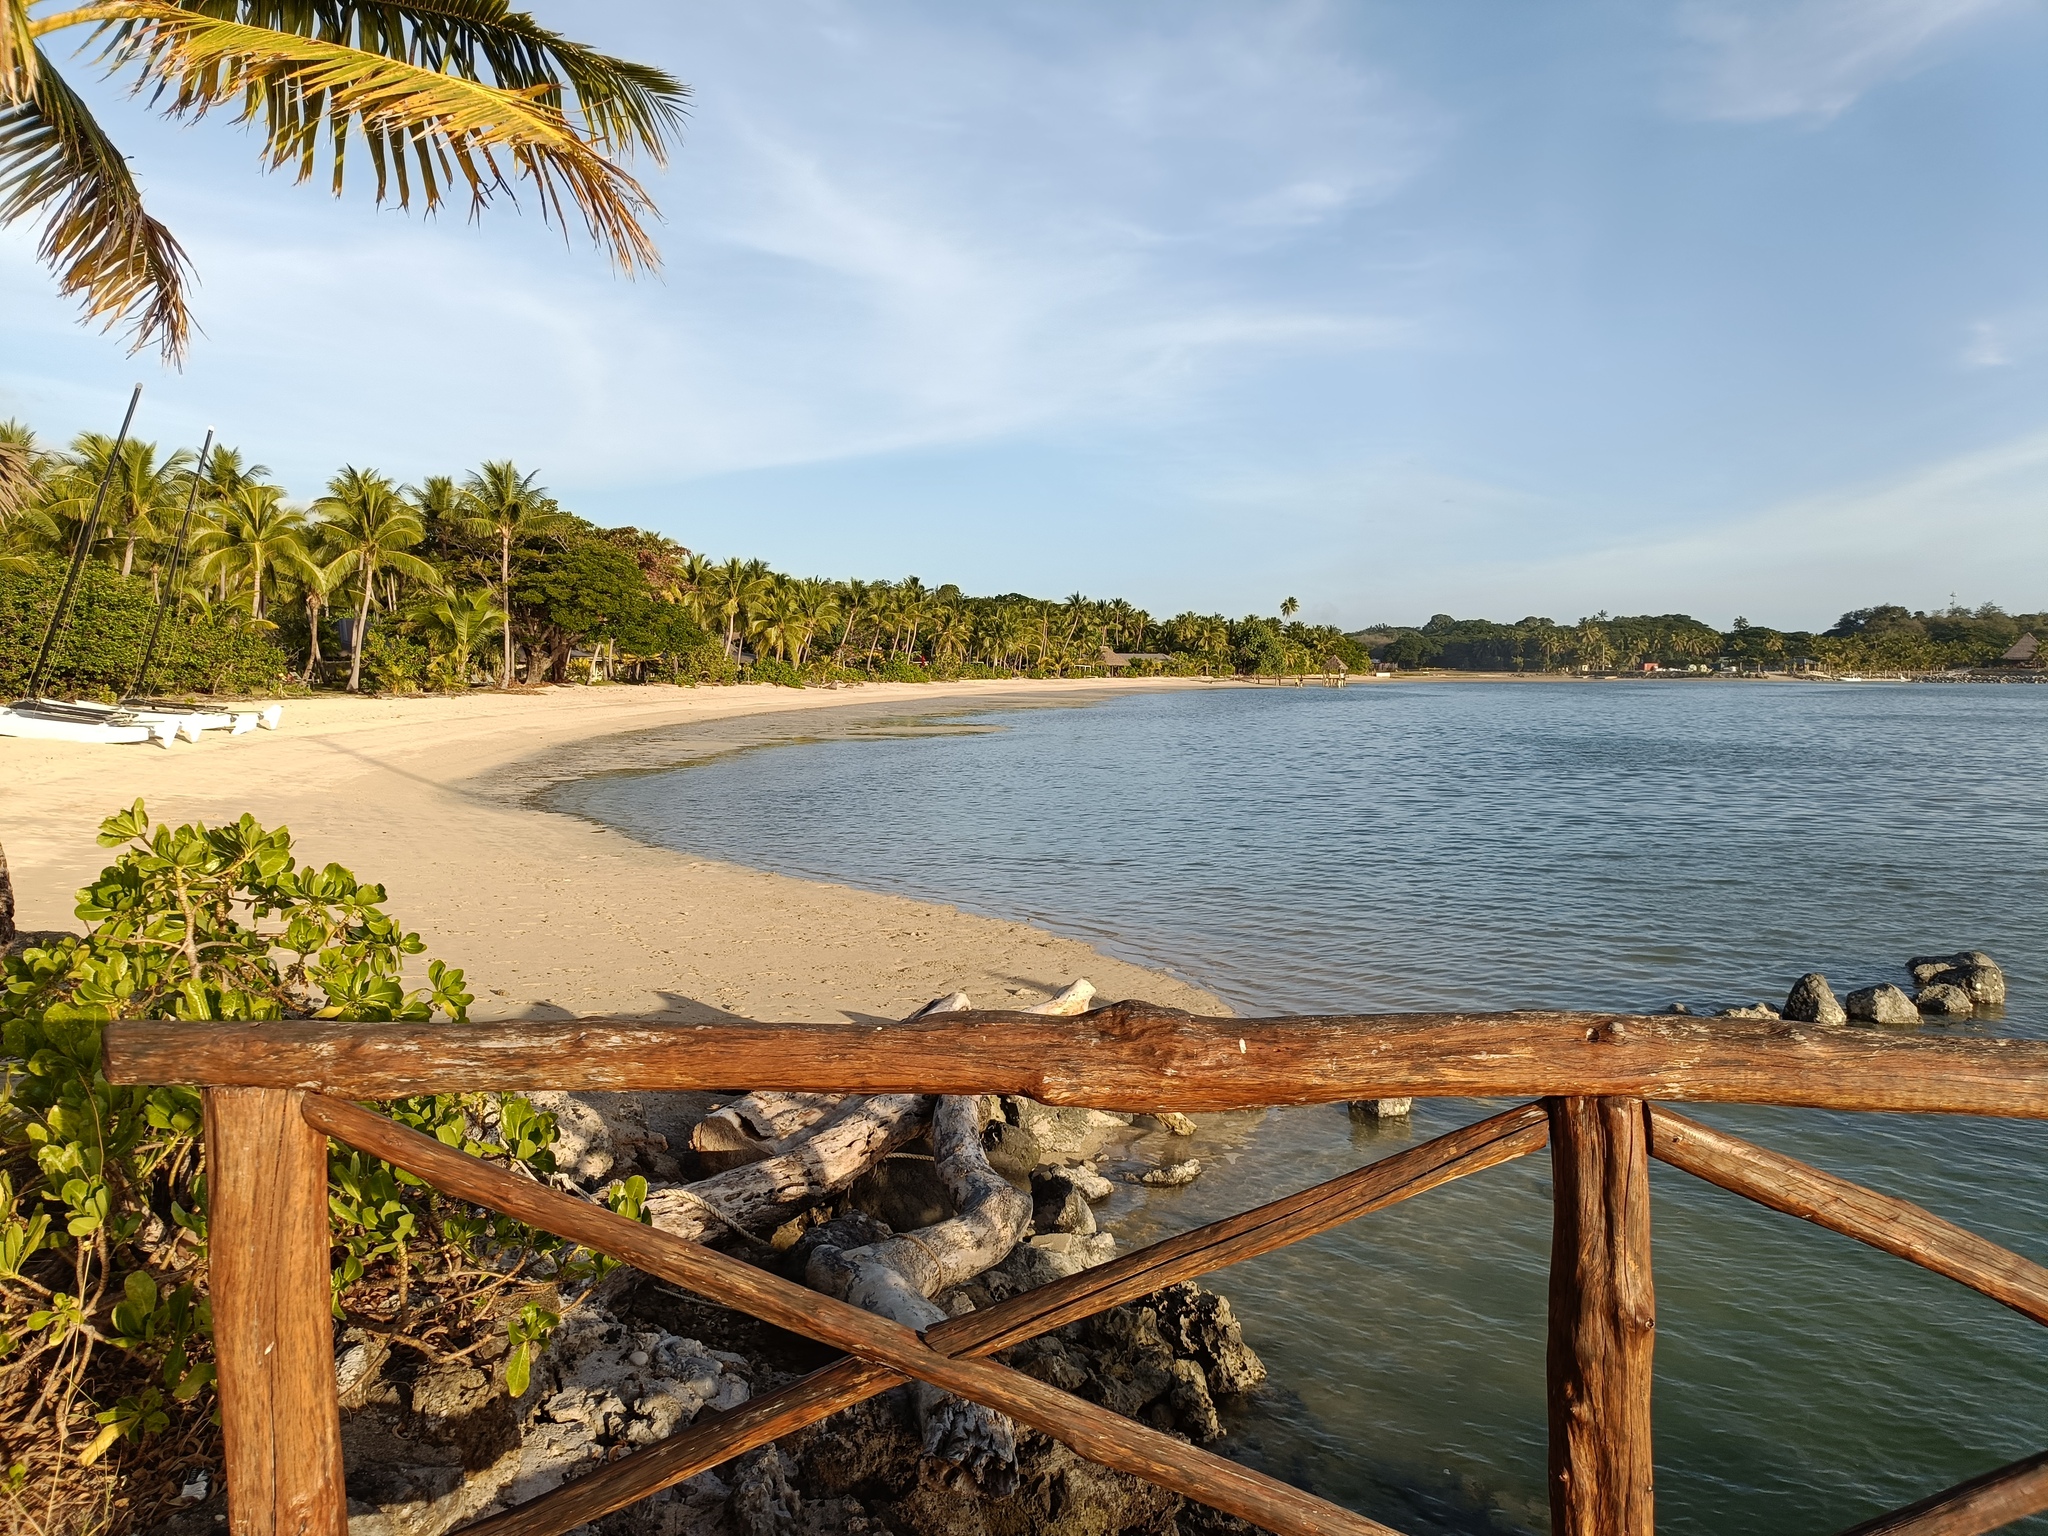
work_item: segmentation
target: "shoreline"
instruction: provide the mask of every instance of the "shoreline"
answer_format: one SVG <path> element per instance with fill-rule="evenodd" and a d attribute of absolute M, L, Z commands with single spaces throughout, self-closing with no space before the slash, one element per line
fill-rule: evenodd
<path fill-rule="evenodd" d="M 221 822 L 248 812 L 267 826 L 289 825 L 300 862 L 338 862 L 388 889 L 387 911 L 424 938 L 427 954 L 465 969 L 477 1020 L 622 1015 L 676 1020 L 899 1018 L 933 997 L 962 989 L 986 1006 L 1031 1003 L 1084 974 L 1105 998 L 1137 997 L 1209 1014 L 1230 1011 L 1206 991 L 1034 926 L 973 915 L 950 906 L 776 874 L 654 847 L 535 801 L 553 784 L 607 772 L 659 769 L 767 742 L 857 730 L 866 718 L 1089 702 L 1127 692 L 1220 685 L 1209 681 L 1147 678 L 869 685 L 849 692 L 761 687 L 562 687 L 539 693 L 360 699 L 324 697 L 288 702 L 282 731 L 232 739 L 214 733 L 170 751 L 0 739 L 0 845 L 7 851 L 22 929 L 75 928 L 73 894 L 109 861 L 93 839 L 99 820 L 141 795 L 156 820 Z"/>

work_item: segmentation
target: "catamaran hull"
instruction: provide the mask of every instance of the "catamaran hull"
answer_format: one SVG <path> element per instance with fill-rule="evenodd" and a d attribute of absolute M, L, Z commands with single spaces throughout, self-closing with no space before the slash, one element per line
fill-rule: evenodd
<path fill-rule="evenodd" d="M 0 735 L 24 739 L 68 741 L 101 744 L 138 744 L 153 741 L 167 747 L 178 732 L 176 726 L 168 722 L 138 722 L 131 725 L 52 719 L 0 708 Z"/>

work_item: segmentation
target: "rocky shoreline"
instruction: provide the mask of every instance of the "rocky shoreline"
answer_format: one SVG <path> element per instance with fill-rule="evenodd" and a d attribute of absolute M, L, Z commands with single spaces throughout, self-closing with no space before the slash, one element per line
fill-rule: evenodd
<path fill-rule="evenodd" d="M 1782 1007 L 1760 1001 L 1712 1011 L 1716 1017 L 1789 1021 L 1839 1026 L 1853 1022 L 1898 1026 L 1995 1016 L 2007 1000 L 2007 982 L 2001 966 L 1984 950 L 1913 956 L 1903 966 L 1914 987 L 1911 992 L 1893 983 L 1880 982 L 1860 987 L 1839 998 L 1824 974 L 1809 971 L 1794 982 Z M 1667 1011 L 1684 1015 L 1695 1011 L 1684 1003 L 1673 1003 Z"/>
<path fill-rule="evenodd" d="M 361 1327 L 346 1328 L 336 1346 L 352 1536 L 441 1536 L 555 1488 L 816 1369 L 835 1357 L 822 1346 L 623 1270 L 562 1302 L 562 1319 L 517 1396 L 506 1389 L 507 1342 L 501 1326 L 461 1357 L 438 1359 Z M 981 1477 L 926 1452 L 912 1388 L 898 1388 L 583 1528 L 616 1536 L 923 1536 L 1030 1531 L 1062 1536 L 1244 1536 L 1256 1528 L 1080 1458 L 1057 1441 L 1016 1426 L 1014 1462 Z M 1141 1117 L 1048 1106 L 1012 1096 L 984 1101 L 987 1164 L 1031 1199 L 1030 1228 L 1001 1262 L 932 1297 L 948 1317 L 978 1310 L 1115 1257 L 1118 1239 L 1100 1228 L 1095 1209 L 1125 1188 L 1183 1185 L 1201 1174 L 1201 1163 L 1155 1150 L 1195 1129 L 1183 1116 Z M 1223 1294 L 1181 1284 L 1037 1338 L 998 1357 L 1021 1371 L 1155 1428 L 1203 1444 L 1225 1435 L 1218 1407 L 1259 1390 L 1267 1374 Z M 691 1147 L 700 1127 L 736 1101 L 731 1094 L 536 1094 L 557 1117 L 562 1176 L 589 1189 L 636 1172 L 670 1184 L 717 1166 Z M 797 1214 L 766 1242 L 726 1240 L 728 1250 L 790 1279 L 803 1280 L 821 1251 L 865 1249 L 893 1235 L 927 1231 L 951 1209 L 928 1143 L 922 1137 L 878 1162 L 837 1198 Z M 211 1536 L 222 1507 L 217 1490 L 168 1524 L 169 1536 Z"/>

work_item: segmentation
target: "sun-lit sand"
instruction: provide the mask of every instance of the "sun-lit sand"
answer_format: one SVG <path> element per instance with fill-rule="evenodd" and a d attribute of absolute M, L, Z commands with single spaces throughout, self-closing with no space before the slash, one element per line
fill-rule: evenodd
<path fill-rule="evenodd" d="M 931 904 L 783 877 L 642 845 L 605 828 L 521 803 L 539 782 L 609 766 L 679 761 L 746 740 L 809 732 L 846 714 L 896 713 L 943 704 L 1043 703 L 1138 687 L 1210 686 L 1149 680 L 878 685 L 842 691 L 663 687 L 561 688 L 529 694 L 366 700 L 325 697 L 286 703 L 283 730 L 234 738 L 210 732 L 196 745 L 113 747 L 0 739 L 0 839 L 13 874 L 21 928 L 75 927 L 72 893 L 107 861 L 93 837 L 100 818 L 142 796 L 157 819 L 222 821 L 245 813 L 292 828 L 301 860 L 338 862 L 388 887 L 387 909 L 424 937 L 430 954 L 466 968 L 478 1018 L 619 1014 L 697 1019 L 733 1015 L 771 1019 L 896 1016 L 958 987 L 986 1007 L 1025 1002 L 1085 974 L 1106 998 L 1139 997 L 1203 1012 L 1225 1011 L 1208 993 L 1043 931 Z"/>

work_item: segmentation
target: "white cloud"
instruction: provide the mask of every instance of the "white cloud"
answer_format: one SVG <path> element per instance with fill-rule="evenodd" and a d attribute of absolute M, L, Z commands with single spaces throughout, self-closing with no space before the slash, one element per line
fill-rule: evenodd
<path fill-rule="evenodd" d="M 1823 122 L 1840 114 L 1873 87 L 1923 66 L 1936 42 L 1996 12 L 2015 8 L 2021 0 L 1688 0 L 1678 9 L 1678 29 L 1687 42 L 1682 75 L 1672 93 L 1672 105 L 1685 115 L 1735 122 L 1757 122 L 1789 118 Z"/>

